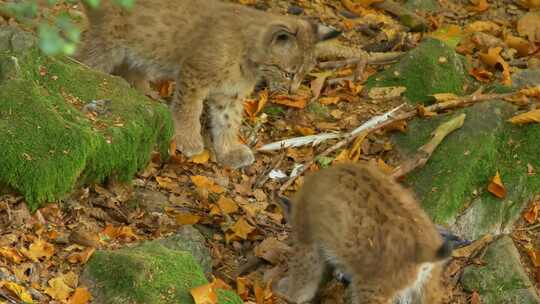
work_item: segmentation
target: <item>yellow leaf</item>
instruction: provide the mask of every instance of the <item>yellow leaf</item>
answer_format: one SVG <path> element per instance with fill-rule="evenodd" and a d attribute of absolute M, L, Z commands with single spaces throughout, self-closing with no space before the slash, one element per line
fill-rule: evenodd
<path fill-rule="evenodd" d="M 30 294 L 28 293 L 24 287 L 17 284 L 13 282 L 8 282 L 4 284 L 4 287 L 12 292 L 17 298 L 26 303 L 34 303 L 32 298 Z"/>
<path fill-rule="evenodd" d="M 304 136 L 312 135 L 316 133 L 315 130 L 309 127 L 297 126 L 295 126 L 295 128 L 298 132 Z"/>
<path fill-rule="evenodd" d="M 231 229 L 235 234 L 237 236 L 242 239 L 247 239 L 248 234 L 254 231 L 256 229 L 248 223 L 247 222 L 242 216 L 231 228 Z"/>
<path fill-rule="evenodd" d="M 305 108 L 307 104 L 307 97 L 299 96 L 301 97 L 293 96 L 282 95 L 278 95 L 273 97 L 272 102 L 276 104 L 284 105 L 290 107 L 301 109 Z"/>
<path fill-rule="evenodd" d="M 319 103 L 323 105 L 328 105 L 335 104 L 339 102 L 340 98 L 339 96 L 336 96 L 332 97 L 324 97 L 319 99 Z"/>
<path fill-rule="evenodd" d="M 540 85 L 537 85 L 537 86 L 529 88 L 527 88 L 520 90 L 520 94 L 521 93 L 527 96 L 532 97 L 539 97 L 540 99 Z"/>
<path fill-rule="evenodd" d="M 237 204 L 231 199 L 221 195 L 217 203 L 223 214 L 228 214 L 232 213 L 237 212 L 239 208 Z"/>
<path fill-rule="evenodd" d="M 476 0 L 474 4 L 476 5 L 474 6 L 470 6 L 469 9 L 478 12 L 482 12 L 486 11 L 489 7 L 489 2 L 488 4 L 487 0 Z"/>
<path fill-rule="evenodd" d="M 89 259 L 95 251 L 95 248 L 89 247 L 80 252 L 73 253 L 68 256 L 67 259 L 70 263 L 77 264 L 85 264 Z"/>
<path fill-rule="evenodd" d="M 540 199 L 539 201 L 535 201 L 531 207 L 523 214 L 523 218 L 530 224 L 532 224 L 536 222 L 538 218 L 540 211 Z"/>
<path fill-rule="evenodd" d="M 514 124 L 521 124 L 536 123 L 540 123 L 540 109 L 536 109 L 538 110 L 535 110 L 520 114 L 513 117 L 508 120 L 510 122 Z"/>
<path fill-rule="evenodd" d="M 12 262 L 16 264 L 20 264 L 21 263 L 23 258 L 19 252 L 16 249 L 7 247 L 0 247 L 0 256 L 2 256 L 6 258 Z"/>
<path fill-rule="evenodd" d="M 200 216 L 195 215 L 188 213 L 182 212 L 175 215 L 175 217 L 176 223 L 180 225 L 193 225 L 199 222 L 201 218 Z"/>
<path fill-rule="evenodd" d="M 201 154 L 197 155 L 194 156 L 190 158 L 190 162 L 198 164 L 206 164 L 210 158 L 210 154 L 209 150 L 205 149 Z"/>
<path fill-rule="evenodd" d="M 128 226 L 120 226 L 116 227 L 111 224 L 109 224 L 104 228 L 105 229 L 101 232 L 106 235 L 111 239 L 137 240 L 139 238 L 138 237 L 133 230 L 133 228 Z"/>
<path fill-rule="evenodd" d="M 488 191 L 494 195 L 499 198 L 504 198 L 506 195 L 507 191 L 504 186 L 501 179 L 499 172 L 497 171 L 496 175 L 492 178 L 492 180 L 488 186 Z"/>
<path fill-rule="evenodd" d="M 469 33 L 478 32 L 485 32 L 489 33 L 496 34 L 500 31 L 500 26 L 495 23 L 491 21 L 474 21 L 476 22 L 469 23 L 465 28 L 465 32 Z"/>
<path fill-rule="evenodd" d="M 534 47 L 530 42 L 523 38 L 511 35 L 509 35 L 505 37 L 505 43 L 510 47 L 516 50 L 517 50 L 519 56 L 526 56 L 534 51 Z"/>
<path fill-rule="evenodd" d="M 49 280 L 48 283 L 50 287 L 45 288 L 45 293 L 52 297 L 53 299 L 58 300 L 66 300 L 69 296 L 73 289 L 68 286 L 64 280 L 64 276 L 60 276 Z"/>
<path fill-rule="evenodd" d="M 191 180 L 196 187 L 199 188 L 208 190 L 210 192 L 219 194 L 224 192 L 224 189 L 218 185 L 211 179 L 205 176 L 197 175 L 191 177 Z"/>
<path fill-rule="evenodd" d="M 351 148 L 349 153 L 348 158 L 353 161 L 358 161 L 360 157 L 361 153 L 361 148 L 364 141 L 368 134 L 368 132 L 364 132 L 358 136 L 355 140 Z"/>
<path fill-rule="evenodd" d="M 375 87 L 371 89 L 368 93 L 368 96 L 372 99 L 384 99 L 395 98 L 400 96 L 406 91 L 406 87 L 401 86 L 398 86 L 394 87 Z"/>
<path fill-rule="evenodd" d="M 195 304 L 217 304 L 217 295 L 213 287 L 213 286 L 212 282 L 208 284 L 196 287 L 190 290 L 190 292 L 195 302 Z"/>
<path fill-rule="evenodd" d="M 39 262 L 39 259 L 45 258 L 49 258 L 53 256 L 55 252 L 54 246 L 46 241 L 39 239 L 38 238 L 35 242 L 30 245 L 28 249 L 21 249 L 21 251 L 26 257 L 35 262 Z"/>
<path fill-rule="evenodd" d="M 518 20 L 517 25 L 517 31 L 521 37 L 527 37 L 529 41 L 534 42 L 540 42 L 540 12 L 536 11 L 531 11 L 524 15 Z"/>
<path fill-rule="evenodd" d="M 395 168 L 389 165 L 383 160 L 379 158 L 377 162 L 377 164 L 380 170 L 384 173 L 388 175 L 390 175 L 394 172 Z"/>
<path fill-rule="evenodd" d="M 168 177 L 164 177 L 156 176 L 155 178 L 157 182 L 161 189 L 162 188 L 168 190 L 172 190 L 176 188 L 177 188 L 177 183 L 170 178 Z"/>
<path fill-rule="evenodd" d="M 69 301 L 69 304 L 87 304 L 92 298 L 91 294 L 90 293 L 87 289 L 88 288 L 77 288 L 72 296 Z"/>

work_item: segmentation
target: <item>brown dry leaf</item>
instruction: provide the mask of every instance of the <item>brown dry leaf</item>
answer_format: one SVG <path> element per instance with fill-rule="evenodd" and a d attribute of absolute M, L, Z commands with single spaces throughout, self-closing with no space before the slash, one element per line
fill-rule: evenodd
<path fill-rule="evenodd" d="M 158 184 L 162 189 L 171 190 L 172 190 L 178 187 L 178 183 L 174 181 L 171 178 L 167 177 L 163 177 L 157 176 L 155 178 Z"/>
<path fill-rule="evenodd" d="M 429 111 L 424 105 L 418 104 L 417 107 L 417 111 L 419 116 L 422 117 L 432 117 L 437 115 L 437 113 L 432 111 Z"/>
<path fill-rule="evenodd" d="M 195 302 L 195 304 L 217 304 L 217 295 L 214 289 L 213 283 L 209 283 L 204 285 L 196 287 L 191 289 L 190 292 Z"/>
<path fill-rule="evenodd" d="M 111 239 L 121 239 L 127 241 L 133 241 L 138 239 L 138 237 L 133 230 L 133 228 L 129 226 L 116 226 L 116 227 L 111 224 L 109 224 L 103 229 L 102 234 L 106 235 Z"/>
<path fill-rule="evenodd" d="M 52 279 L 48 280 L 49 287 L 45 288 L 45 293 L 52 297 L 53 299 L 62 301 L 67 299 L 73 290 L 73 289 L 66 284 L 65 279 L 63 275 L 60 276 Z"/>
<path fill-rule="evenodd" d="M 527 37 L 529 41 L 534 42 L 540 42 L 540 12 L 534 12 L 534 11 L 526 14 L 518 20 L 517 25 L 517 31 L 521 37 Z"/>
<path fill-rule="evenodd" d="M 291 251 L 291 247 L 274 237 L 269 237 L 264 240 L 258 245 L 255 247 L 254 252 L 255 256 L 259 257 L 269 262 L 274 265 L 278 264 L 286 259 L 286 255 Z"/>
<path fill-rule="evenodd" d="M 516 50 L 517 50 L 519 56 L 526 56 L 533 52 L 534 50 L 534 45 L 530 43 L 530 42 L 523 38 L 511 35 L 507 35 L 504 41 L 508 46 Z"/>
<path fill-rule="evenodd" d="M 472 257 L 475 255 L 482 249 L 486 246 L 493 241 L 493 236 L 490 234 L 486 234 L 488 235 L 485 235 L 481 238 L 475 241 L 469 245 L 456 249 L 453 251 L 452 256 L 456 258 L 467 258 Z"/>
<path fill-rule="evenodd" d="M 200 164 L 207 164 L 210 158 L 210 151 L 207 149 L 203 149 L 205 150 L 201 153 L 197 155 L 191 157 L 189 161 L 193 163 Z"/>
<path fill-rule="evenodd" d="M 188 213 L 184 212 L 180 212 L 177 214 L 175 214 L 175 220 L 177 224 L 182 225 L 192 225 L 196 224 L 200 221 L 201 217 L 197 215 L 195 215 Z"/>
<path fill-rule="evenodd" d="M 337 104 L 340 100 L 340 98 L 339 96 L 336 96 L 332 97 L 325 97 L 321 98 L 318 100 L 320 104 L 325 105 Z"/>
<path fill-rule="evenodd" d="M 484 53 L 480 52 L 479 55 L 480 60 L 486 64 L 491 67 L 495 67 L 496 64 L 499 63 L 502 58 L 499 53 L 503 50 L 502 49 L 501 47 L 493 47 L 495 48 L 490 48 L 487 53 Z"/>
<path fill-rule="evenodd" d="M 394 122 L 393 122 L 383 128 L 386 132 L 398 131 L 404 133 L 406 133 L 408 125 L 406 120 L 399 120 Z"/>
<path fill-rule="evenodd" d="M 251 285 L 251 281 L 248 278 L 244 277 L 237 277 L 236 280 L 236 284 L 237 288 L 236 292 L 243 300 L 247 300 L 249 296 L 249 286 Z"/>
<path fill-rule="evenodd" d="M 495 176 L 492 179 L 489 185 L 488 186 L 488 191 L 494 195 L 499 198 L 504 198 L 506 195 L 507 191 L 502 182 L 499 172 L 497 171 Z"/>
<path fill-rule="evenodd" d="M 92 297 L 90 293 L 87 288 L 76 288 L 76 289 L 69 301 L 69 304 L 85 304 L 89 303 L 92 298 Z"/>
<path fill-rule="evenodd" d="M 308 97 L 306 96 L 297 96 L 279 95 L 275 95 L 277 96 L 273 96 L 272 101 L 273 103 L 295 108 L 302 109 L 307 105 Z"/>
<path fill-rule="evenodd" d="M 158 92 L 160 97 L 164 98 L 172 96 L 174 89 L 174 82 L 170 80 L 161 80 L 154 83 L 153 82 L 153 86 Z"/>
<path fill-rule="evenodd" d="M 528 247 L 530 248 L 525 248 L 527 253 L 529 256 L 534 267 L 540 267 L 540 250 L 536 250 L 533 248 L 532 248 Z"/>
<path fill-rule="evenodd" d="M 521 124 L 536 123 L 540 123 L 540 109 L 536 109 L 538 110 L 535 110 L 520 114 L 508 119 L 508 121 L 514 124 Z"/>
<path fill-rule="evenodd" d="M 310 73 L 310 75 L 316 77 L 316 78 L 311 81 L 310 86 L 313 97 L 311 98 L 316 99 L 319 97 L 325 82 L 328 77 L 332 75 L 332 71 L 324 71 L 326 72 L 316 73 Z"/>
<path fill-rule="evenodd" d="M 351 12 L 358 16 L 363 16 L 371 12 L 373 10 L 369 10 L 365 8 L 368 6 L 363 6 L 364 5 L 360 3 L 356 3 L 356 1 L 350 0 L 341 0 L 342 3 L 345 8 Z M 370 1 L 361 1 L 364 3 L 368 3 Z M 370 3 L 369 3 L 368 7 L 370 4 L 376 2 L 374 1 Z"/>
<path fill-rule="evenodd" d="M 268 100 L 268 93 L 267 88 L 259 93 L 259 97 L 258 100 L 249 99 L 244 102 L 244 110 L 252 122 L 253 121 L 254 121 L 256 117 L 262 110 L 266 104 Z"/>
<path fill-rule="evenodd" d="M 487 10 L 489 7 L 489 3 L 486 1 L 488 0 L 475 0 L 477 1 L 472 1 L 474 5 L 475 6 L 469 6 L 468 8 L 473 11 L 479 12 L 483 12 Z"/>
<path fill-rule="evenodd" d="M 255 281 L 254 287 L 253 287 L 256 303 L 257 304 L 264 304 L 264 289 L 261 287 L 260 286 L 258 281 Z"/>
<path fill-rule="evenodd" d="M 298 132 L 304 136 L 312 135 L 316 133 L 316 132 L 313 128 L 300 126 L 295 126 L 295 128 Z"/>
<path fill-rule="evenodd" d="M 531 224 L 535 223 L 538 219 L 538 218 L 540 211 L 540 199 L 539 201 L 535 201 L 531 207 L 523 214 L 523 219 L 524 217 L 525 221 Z"/>
<path fill-rule="evenodd" d="M 473 304 L 481 304 L 481 302 L 480 295 L 475 291 L 474 290 L 471 296 L 470 303 Z"/>
<path fill-rule="evenodd" d="M 348 162 L 349 160 L 349 156 L 348 158 L 350 151 L 347 149 L 343 149 L 335 158 L 333 162 L 335 164 L 339 163 Z"/>
<path fill-rule="evenodd" d="M 238 211 L 239 209 L 238 205 L 233 200 L 222 195 L 221 195 L 217 202 L 217 204 L 223 214 L 230 214 Z"/>
<path fill-rule="evenodd" d="M 240 217 L 236 223 L 230 228 L 234 233 L 237 236 L 242 239 L 247 239 L 248 234 L 249 234 L 255 230 L 255 227 L 251 226 L 244 218 L 245 217 Z"/>
<path fill-rule="evenodd" d="M 70 263 L 77 264 L 85 264 L 93 254 L 95 252 L 95 248 L 89 247 L 80 252 L 70 254 L 67 258 L 67 259 Z"/>
<path fill-rule="evenodd" d="M 191 180 L 196 187 L 199 188 L 205 189 L 212 193 L 216 193 L 219 194 L 224 192 L 224 189 L 220 186 L 216 184 L 213 180 L 205 176 L 197 175 L 195 176 L 191 176 Z"/>
<path fill-rule="evenodd" d="M 473 69 L 469 70 L 469 74 L 475 78 L 477 80 L 483 82 L 490 82 L 493 75 L 492 73 L 484 69 L 475 68 L 471 68 Z"/>
<path fill-rule="evenodd" d="M 368 134 L 368 132 L 364 132 L 358 136 L 355 140 L 350 150 L 348 157 L 348 159 L 354 161 L 358 161 L 361 155 L 362 151 L 362 145 Z"/>
<path fill-rule="evenodd" d="M 0 256 L 2 256 L 6 258 L 10 261 L 16 264 L 20 264 L 22 262 L 23 258 L 19 252 L 16 249 L 7 247 L 0 247 Z"/>
<path fill-rule="evenodd" d="M 465 27 L 464 31 L 467 33 L 481 32 L 485 32 L 493 34 L 497 36 L 501 29 L 501 27 L 495 23 L 491 21 L 476 21 L 471 23 L 470 23 Z"/>
<path fill-rule="evenodd" d="M 17 298 L 25 303 L 34 303 L 31 295 L 26 291 L 25 287 L 24 287 L 13 282 L 7 282 L 2 286 L 13 293 Z"/>
<path fill-rule="evenodd" d="M 55 252 L 55 246 L 41 239 L 37 239 L 35 242 L 30 245 L 28 249 L 22 248 L 21 253 L 34 262 L 38 262 L 42 258 L 49 258 L 53 256 Z"/>

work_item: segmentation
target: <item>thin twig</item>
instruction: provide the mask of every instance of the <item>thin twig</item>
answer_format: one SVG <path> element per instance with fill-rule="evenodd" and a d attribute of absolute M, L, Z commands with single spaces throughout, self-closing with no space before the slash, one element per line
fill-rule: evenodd
<path fill-rule="evenodd" d="M 462 114 L 454 118 L 439 125 L 432 134 L 432 137 L 430 141 L 418 149 L 418 151 L 414 157 L 404 162 L 393 171 L 392 175 L 393 178 L 397 179 L 420 167 L 424 166 L 438 146 L 447 135 L 463 126 L 465 120 L 466 114 L 462 113 Z"/>
<path fill-rule="evenodd" d="M 295 176 L 290 177 L 288 181 L 281 186 L 278 193 L 280 196 L 293 184 L 296 179 L 306 171 L 314 164 L 317 157 L 323 157 L 351 143 L 358 136 L 364 132 L 369 133 L 387 126 L 398 121 L 409 119 L 417 115 L 418 111 L 414 110 L 395 116 L 390 119 L 381 121 L 367 129 L 361 131 L 348 133 L 345 138 L 328 148 L 316 157 L 311 158 Z M 497 100 L 514 96 L 520 92 L 510 92 L 512 93 L 494 94 L 483 94 L 475 93 L 471 95 L 440 103 L 425 107 L 425 111 L 432 112 L 438 112 L 453 108 L 465 106 L 471 104 L 491 100 Z"/>
<path fill-rule="evenodd" d="M 530 226 L 518 228 L 514 229 L 520 231 L 525 231 L 534 230 L 538 228 L 540 228 L 540 223 L 535 224 Z"/>

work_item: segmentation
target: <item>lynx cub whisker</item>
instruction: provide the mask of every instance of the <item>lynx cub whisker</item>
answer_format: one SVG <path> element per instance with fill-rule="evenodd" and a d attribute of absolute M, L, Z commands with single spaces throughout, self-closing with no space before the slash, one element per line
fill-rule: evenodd
<path fill-rule="evenodd" d="M 307 176 L 303 185 L 292 200 L 290 212 L 293 249 L 289 264 L 289 274 L 284 298 L 293 303 L 308 303 L 315 297 L 324 274 L 331 266 L 343 272 L 350 281 L 352 304 L 438 304 L 444 297 L 442 290 L 442 265 L 451 253 L 450 240 L 444 240 L 435 226 L 408 190 L 370 164 L 349 163 L 326 168 Z"/>
<path fill-rule="evenodd" d="M 235 168 L 249 165 L 255 160 L 252 151 L 238 141 L 237 137 L 242 117 L 242 102 L 263 78 L 267 81 L 271 89 L 294 92 L 298 89 L 304 77 L 316 65 L 315 50 L 319 43 L 336 37 L 340 33 L 332 28 L 316 23 L 313 19 L 275 15 L 236 4 L 222 2 L 217 0 L 151 0 L 137 1 L 134 9 L 128 11 L 114 5 L 112 0 L 103 0 L 98 9 L 85 8 L 90 26 L 83 34 L 81 47 L 76 56 L 82 62 L 101 71 L 120 75 L 133 85 L 144 92 L 149 89 L 147 80 L 167 78 L 176 80 L 176 87 L 170 107 L 175 125 L 175 137 L 178 149 L 188 157 L 201 153 L 204 147 L 200 120 L 204 102 L 209 103 L 213 148 L 220 163 Z"/>

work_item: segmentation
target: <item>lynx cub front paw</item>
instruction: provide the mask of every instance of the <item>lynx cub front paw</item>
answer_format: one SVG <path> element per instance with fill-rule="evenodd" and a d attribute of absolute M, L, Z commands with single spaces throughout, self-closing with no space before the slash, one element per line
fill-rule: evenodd
<path fill-rule="evenodd" d="M 229 166 L 236 169 L 247 166 L 253 163 L 255 159 L 253 154 L 251 150 L 247 146 L 243 145 L 238 145 L 233 148 L 225 153 L 221 153 L 218 151 L 216 151 L 218 161 L 224 165 Z"/>
<path fill-rule="evenodd" d="M 204 143 L 202 138 L 200 134 L 192 133 L 191 134 L 185 133 L 180 133 L 175 136 L 176 144 L 178 150 L 182 152 L 186 157 L 191 157 L 202 153 L 204 149 Z"/>

